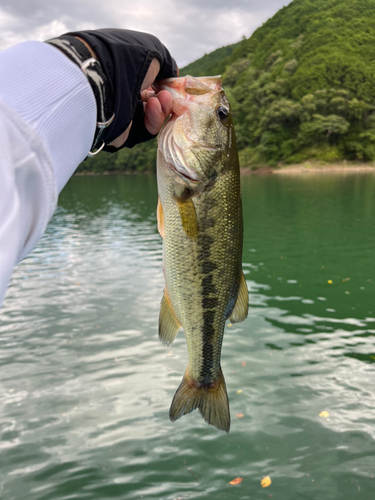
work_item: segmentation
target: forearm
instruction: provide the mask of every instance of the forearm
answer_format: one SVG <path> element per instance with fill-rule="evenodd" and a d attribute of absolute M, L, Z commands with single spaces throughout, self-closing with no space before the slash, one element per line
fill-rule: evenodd
<path fill-rule="evenodd" d="M 54 48 L 40 42 L 27 42 L 0 53 L 0 260 L 0 305 L 5 294 L 6 288 L 14 266 L 33 248 L 43 233 L 56 205 L 57 196 L 78 165 L 86 156 L 92 143 L 96 121 L 96 107 L 92 90 L 80 69 Z"/>
<path fill-rule="evenodd" d="M 34 246 L 43 233 L 56 205 L 57 196 L 81 161 L 86 157 L 91 148 L 110 152 L 148 140 L 156 134 L 172 110 L 172 98 L 166 90 L 157 94 L 144 92 L 155 80 L 176 76 L 178 71 L 176 63 L 160 40 L 149 34 L 126 30 L 108 28 L 70 33 L 44 43 L 40 42 L 26 42 L 0 53 L 0 304 L 13 268 Z M 99 63 L 91 61 L 87 48 L 97 56 Z M 85 42 L 77 42 L 77 37 Z"/>
<path fill-rule="evenodd" d="M 79 164 L 87 155 L 93 140 L 96 123 L 96 109 L 95 100 L 90 86 L 83 72 L 64 55 L 51 46 L 41 42 L 25 42 L 0 53 L 0 99 L 18 114 L 21 120 L 28 124 L 40 138 L 48 155 L 51 159 L 58 191 L 60 192 Z"/>

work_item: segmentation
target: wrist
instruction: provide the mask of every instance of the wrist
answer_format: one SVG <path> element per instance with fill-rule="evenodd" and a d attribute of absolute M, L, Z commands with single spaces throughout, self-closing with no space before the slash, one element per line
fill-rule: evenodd
<path fill-rule="evenodd" d="M 83 38 L 77 36 L 73 37 L 75 38 L 85 45 L 88 50 L 93 58 L 97 59 L 98 60 L 97 54 L 96 53 L 92 48 Z"/>
<path fill-rule="evenodd" d="M 113 97 L 110 84 L 98 60 L 94 51 L 89 44 L 79 37 L 67 35 L 63 35 L 60 37 L 45 42 L 54 46 L 62 52 L 83 71 L 87 78 L 92 89 L 95 98 L 97 110 L 97 119 L 95 135 L 88 156 L 93 156 L 103 149 L 105 144 L 102 138 L 103 132 L 112 122 L 114 118 L 113 107 Z"/>

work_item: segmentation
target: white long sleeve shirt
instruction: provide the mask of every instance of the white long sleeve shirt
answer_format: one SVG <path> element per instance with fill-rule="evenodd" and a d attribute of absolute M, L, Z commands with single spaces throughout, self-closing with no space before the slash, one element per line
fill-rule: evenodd
<path fill-rule="evenodd" d="M 0 305 L 3 300 L 14 266 L 32 250 L 42 235 L 55 209 L 58 195 L 79 164 L 87 155 L 94 137 L 96 122 L 96 105 L 92 90 L 83 72 L 64 55 L 55 48 L 42 42 L 24 42 L 0 53 Z"/>

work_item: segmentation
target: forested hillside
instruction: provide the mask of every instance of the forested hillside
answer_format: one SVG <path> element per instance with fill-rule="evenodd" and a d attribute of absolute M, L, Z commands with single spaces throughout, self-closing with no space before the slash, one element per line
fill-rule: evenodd
<path fill-rule="evenodd" d="M 241 165 L 253 167 L 283 163 L 295 163 L 310 159 L 325 161 L 350 160 L 375 160 L 375 0 L 295 0 L 270 19 L 250 37 L 233 46 L 225 47 L 205 56 L 182 70 L 181 74 L 189 73 L 198 76 L 205 74 L 223 74 L 223 82 L 232 106 Z M 155 170 L 155 140 L 153 144 L 140 145 L 132 150 L 123 150 L 113 155 L 99 155 L 99 159 L 85 161 L 83 168 L 108 169 Z"/>
<path fill-rule="evenodd" d="M 224 74 L 226 68 L 231 62 L 231 57 L 234 50 L 240 45 L 240 41 L 238 43 L 216 49 L 216 50 L 191 63 L 180 70 L 180 76 L 190 75 L 197 76 L 204 76 L 209 75 Z"/>

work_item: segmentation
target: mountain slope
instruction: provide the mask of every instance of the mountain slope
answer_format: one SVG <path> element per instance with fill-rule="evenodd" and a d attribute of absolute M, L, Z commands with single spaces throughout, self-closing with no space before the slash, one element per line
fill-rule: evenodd
<path fill-rule="evenodd" d="M 310 158 L 326 160 L 349 159 L 375 160 L 375 79 L 375 0 L 295 0 L 280 11 L 233 51 L 231 64 L 224 75 L 234 112 L 242 163 L 252 164 L 286 162 L 296 162 Z"/>
<path fill-rule="evenodd" d="M 241 165 L 254 167 L 266 164 L 291 163 L 311 159 L 330 161 L 345 159 L 375 160 L 375 0 L 295 0 L 287 6 L 281 9 L 249 38 L 231 46 L 220 48 L 180 70 L 182 75 L 189 73 L 195 76 L 214 74 L 223 74 L 223 82 L 232 105 Z M 139 146 L 132 151 L 121 150 L 114 161 L 115 168 L 154 170 L 154 157 L 155 144 Z"/>
<path fill-rule="evenodd" d="M 208 54 L 206 54 L 201 58 L 189 64 L 180 70 L 180 76 L 190 75 L 197 76 L 204 76 L 224 73 L 227 66 L 231 62 L 230 57 L 235 49 L 241 44 L 238 41 L 237 43 L 219 48 Z"/>

